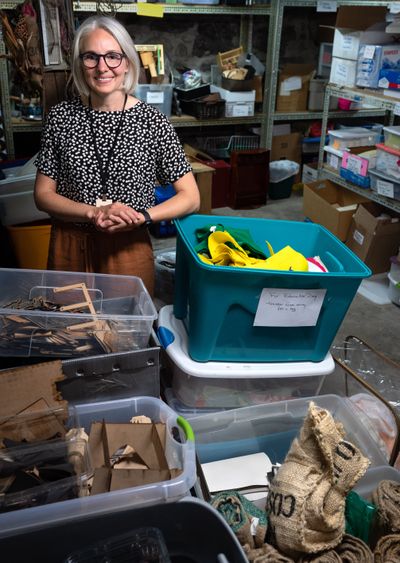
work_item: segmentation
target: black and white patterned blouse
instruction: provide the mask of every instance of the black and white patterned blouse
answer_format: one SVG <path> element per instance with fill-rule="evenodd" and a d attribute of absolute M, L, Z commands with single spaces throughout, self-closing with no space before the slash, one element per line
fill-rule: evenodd
<path fill-rule="evenodd" d="M 125 110 L 121 129 L 117 138 L 108 170 L 107 198 L 129 205 L 135 209 L 147 209 L 155 205 L 155 186 L 159 183 L 164 184 L 173 183 L 191 170 L 176 132 L 166 116 L 146 103 L 140 101 L 133 107 Z M 88 113 L 91 112 L 96 142 L 104 168 L 120 119 L 121 111 L 106 112 L 90 109 L 82 103 L 78 97 L 73 100 L 59 103 L 50 110 L 42 134 L 41 150 L 35 163 L 39 171 L 57 181 L 57 193 L 77 202 L 95 205 L 96 201 L 102 194 L 102 184 L 99 165 L 95 152 Z"/>

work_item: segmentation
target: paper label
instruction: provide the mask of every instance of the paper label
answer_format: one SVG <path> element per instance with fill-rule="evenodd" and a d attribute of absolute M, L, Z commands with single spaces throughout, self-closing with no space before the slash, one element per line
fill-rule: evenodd
<path fill-rule="evenodd" d="M 375 46 L 373 45 L 366 45 L 364 51 L 364 53 L 363 58 L 368 59 L 372 59 L 374 58 L 375 50 Z"/>
<path fill-rule="evenodd" d="M 381 180 L 377 180 L 376 185 L 378 194 L 382 195 L 387 197 L 394 198 L 394 185 L 393 183 Z"/>
<path fill-rule="evenodd" d="M 395 103 L 393 110 L 394 115 L 400 115 L 400 103 Z"/>
<path fill-rule="evenodd" d="M 354 230 L 353 237 L 354 240 L 361 246 L 363 245 L 364 241 L 364 235 L 357 230 Z"/>
<path fill-rule="evenodd" d="M 337 1 L 335 0 L 318 0 L 317 5 L 317 12 L 336 12 L 337 10 Z"/>
<path fill-rule="evenodd" d="M 361 174 L 362 166 L 362 161 L 354 156 L 355 155 L 349 155 L 347 158 L 346 165 L 347 169 L 355 173 L 360 175 Z"/>
<path fill-rule="evenodd" d="M 232 117 L 248 116 L 249 114 L 249 105 L 245 104 L 235 104 L 232 109 Z"/>
<path fill-rule="evenodd" d="M 164 15 L 164 7 L 162 4 L 158 4 L 143 2 L 139 2 L 137 6 L 137 15 L 140 16 L 153 17 L 162 18 Z"/>
<path fill-rule="evenodd" d="M 335 155 L 330 155 L 330 162 L 329 162 L 331 167 L 335 169 L 339 169 L 339 157 Z"/>
<path fill-rule="evenodd" d="M 319 315 L 324 299 L 326 293 L 326 289 L 299 289 L 263 288 L 254 320 L 253 326 L 279 327 L 316 326 Z"/>
<path fill-rule="evenodd" d="M 281 84 L 281 90 L 282 90 L 286 92 L 290 92 L 294 90 L 298 90 L 302 88 L 302 80 L 300 76 L 293 76 L 284 80 Z"/>
<path fill-rule="evenodd" d="M 149 91 L 148 93 L 147 91 L 146 99 L 147 103 L 152 104 L 162 104 L 164 101 L 164 92 L 156 91 Z"/>

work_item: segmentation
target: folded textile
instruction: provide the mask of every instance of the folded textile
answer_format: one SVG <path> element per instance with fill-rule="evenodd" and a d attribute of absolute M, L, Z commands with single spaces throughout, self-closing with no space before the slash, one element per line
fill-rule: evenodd
<path fill-rule="evenodd" d="M 383 536 L 378 542 L 375 548 L 374 553 L 374 558 L 375 563 L 399 563 L 400 559 L 400 534 L 390 534 L 392 535 Z"/>
<path fill-rule="evenodd" d="M 382 480 L 379 484 L 377 488 L 373 493 L 372 499 L 377 507 L 382 524 L 387 528 L 389 532 L 394 533 L 400 532 L 400 483 L 388 480 Z"/>
<path fill-rule="evenodd" d="M 334 550 L 330 550 L 317 554 L 306 554 L 296 561 L 298 563 L 341 563 L 342 561 L 341 557 Z"/>
<path fill-rule="evenodd" d="M 293 442 L 283 464 L 272 481 L 267 501 L 268 524 L 271 542 L 280 551 L 293 558 L 300 557 L 304 554 L 324 552 L 336 547 L 341 541 L 345 532 L 345 499 L 347 494 L 367 469 L 369 462 L 356 447 L 345 439 L 342 425 L 336 423 L 330 413 L 311 402 L 299 436 Z"/>
<path fill-rule="evenodd" d="M 211 498 L 211 505 L 220 513 L 231 528 L 242 545 L 248 544 L 251 548 L 261 546 L 264 544 L 267 527 L 267 522 L 266 513 L 260 509 L 242 495 L 235 491 L 222 491 Z"/>
<path fill-rule="evenodd" d="M 336 547 L 336 551 L 339 555 L 343 563 L 374 563 L 374 559 L 373 554 L 367 544 L 360 539 L 355 537 L 348 534 L 345 534 L 341 543 Z"/>
<path fill-rule="evenodd" d="M 266 259 L 266 255 L 258 245 L 254 241 L 249 231 L 246 229 L 234 228 L 230 227 L 228 232 L 222 224 L 218 224 L 210 225 L 210 224 L 196 230 L 195 235 L 198 242 L 195 248 L 196 253 L 208 253 L 208 238 L 210 234 L 216 231 L 227 231 L 246 252 L 249 255 L 255 258 Z"/>
<path fill-rule="evenodd" d="M 244 551 L 249 561 L 253 563 L 294 563 L 293 560 L 281 554 L 272 546 L 268 544 L 265 544 L 260 547 L 252 549 L 247 545 L 243 546 Z"/>

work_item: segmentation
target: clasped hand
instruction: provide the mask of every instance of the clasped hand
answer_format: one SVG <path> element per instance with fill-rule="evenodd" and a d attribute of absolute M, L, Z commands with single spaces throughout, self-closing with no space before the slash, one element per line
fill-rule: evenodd
<path fill-rule="evenodd" d="M 139 213 L 130 207 L 120 202 L 114 202 L 111 204 L 93 208 L 93 211 L 89 213 L 89 218 L 95 226 L 97 230 L 111 234 L 115 232 L 130 230 L 140 227 L 143 221 L 140 213 Z"/>

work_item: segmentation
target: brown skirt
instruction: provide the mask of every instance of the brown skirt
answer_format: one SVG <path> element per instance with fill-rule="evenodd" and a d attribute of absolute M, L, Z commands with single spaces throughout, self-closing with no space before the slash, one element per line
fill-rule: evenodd
<path fill-rule="evenodd" d="M 90 227 L 81 226 L 57 221 L 53 221 L 51 232 L 47 269 L 53 270 L 74 271 L 136 276 L 141 278 L 152 298 L 154 294 L 154 260 L 151 239 L 146 229 L 136 229 L 131 231 L 118 233 L 110 235 L 100 232 Z"/>

